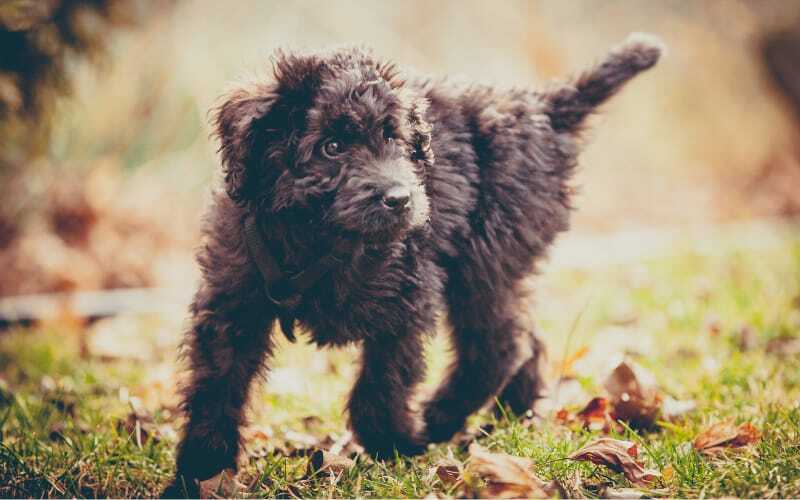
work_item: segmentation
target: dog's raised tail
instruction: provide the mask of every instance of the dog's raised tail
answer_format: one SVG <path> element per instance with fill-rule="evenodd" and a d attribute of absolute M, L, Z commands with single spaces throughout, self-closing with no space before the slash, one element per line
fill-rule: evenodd
<path fill-rule="evenodd" d="M 587 116 L 595 111 L 597 107 L 621 89 L 624 84 L 639 73 L 650 68 L 656 64 L 664 50 L 663 44 L 655 36 L 639 33 L 633 33 L 621 44 L 612 49 L 602 62 L 581 74 L 576 80 L 557 86 L 544 96 L 549 108 L 545 112 L 550 118 L 553 129 L 557 132 L 578 132 Z"/>

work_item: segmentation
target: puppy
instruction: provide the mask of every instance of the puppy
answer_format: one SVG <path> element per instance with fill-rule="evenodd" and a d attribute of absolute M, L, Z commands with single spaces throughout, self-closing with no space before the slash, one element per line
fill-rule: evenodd
<path fill-rule="evenodd" d="M 185 338 L 191 377 L 182 394 L 186 423 L 177 453 L 177 474 L 168 494 L 237 466 L 245 406 L 252 381 L 267 371 L 276 321 L 290 340 L 297 324 L 321 347 L 359 342 L 363 348 L 360 373 L 348 401 L 349 424 L 365 450 L 376 457 L 422 454 L 428 443 L 447 441 L 463 427 L 468 416 L 495 398 L 517 415 L 529 409 L 542 390 L 537 368 L 542 348 L 533 330 L 518 319 L 521 280 L 532 272 L 557 234 L 568 228 L 572 190 L 569 181 L 576 167 L 581 131 L 586 118 L 636 74 L 655 65 L 661 53 L 660 45 L 640 34 L 611 50 L 602 62 L 573 80 L 542 91 L 527 89 L 502 91 L 482 85 L 459 86 L 440 80 L 404 80 L 394 65 L 358 48 L 342 49 L 322 54 L 275 54 L 273 79 L 232 91 L 215 113 L 225 188 L 216 194 L 205 224 L 205 243 L 197 256 L 203 277 L 191 307 L 192 324 Z M 408 402 L 425 372 L 423 346 L 440 310 L 447 314 L 456 358 L 445 380 L 417 418 Z"/>

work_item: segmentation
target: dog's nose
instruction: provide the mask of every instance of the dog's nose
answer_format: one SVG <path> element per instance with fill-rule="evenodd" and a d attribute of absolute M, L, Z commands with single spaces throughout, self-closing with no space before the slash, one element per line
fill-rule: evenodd
<path fill-rule="evenodd" d="M 407 208 L 410 200 L 410 189 L 400 186 L 394 186 L 387 191 L 384 196 L 382 202 L 388 208 L 392 210 L 399 211 Z"/>

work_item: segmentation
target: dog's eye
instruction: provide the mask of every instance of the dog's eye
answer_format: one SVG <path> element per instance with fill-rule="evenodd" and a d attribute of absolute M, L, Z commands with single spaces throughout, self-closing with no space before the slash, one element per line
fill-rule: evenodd
<path fill-rule="evenodd" d="M 341 154 L 341 147 L 339 143 L 335 141 L 329 141 L 324 144 L 322 150 L 324 155 L 329 158 L 333 158 Z"/>

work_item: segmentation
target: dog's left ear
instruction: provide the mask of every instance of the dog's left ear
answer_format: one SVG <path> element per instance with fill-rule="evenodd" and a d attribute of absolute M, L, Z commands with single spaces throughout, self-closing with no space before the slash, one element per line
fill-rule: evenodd
<path fill-rule="evenodd" d="M 411 155 L 411 159 L 417 161 L 421 161 L 427 166 L 433 165 L 434 161 L 434 154 L 431 147 L 431 140 L 432 126 L 424 119 L 429 104 L 427 99 L 419 97 L 415 97 L 412 101 L 409 108 L 408 117 L 408 121 L 411 128 L 411 133 L 410 142 L 413 148 Z"/>
<path fill-rule="evenodd" d="M 276 99 L 275 93 L 267 85 L 256 85 L 235 90 L 226 96 L 223 103 L 216 110 L 214 121 L 217 135 L 220 141 L 220 151 L 227 194 L 235 201 L 242 202 L 248 198 L 248 164 L 254 160 L 254 134 L 256 123 L 267 116 Z"/>

